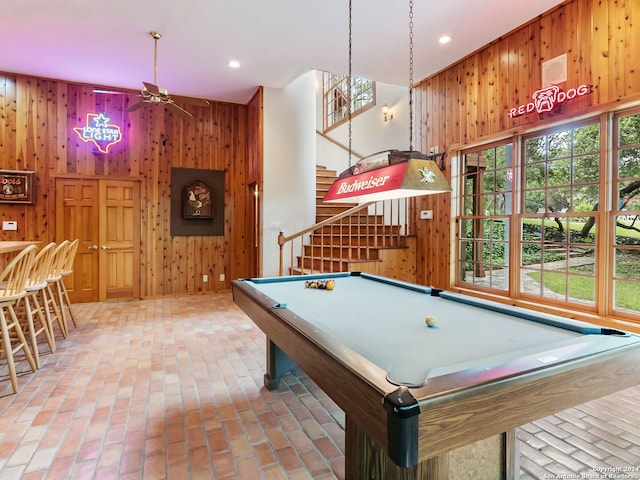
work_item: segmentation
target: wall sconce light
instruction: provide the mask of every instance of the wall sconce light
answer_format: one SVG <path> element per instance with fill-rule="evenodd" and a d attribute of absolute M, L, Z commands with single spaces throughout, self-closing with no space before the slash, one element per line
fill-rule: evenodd
<path fill-rule="evenodd" d="M 389 106 L 385 103 L 382 108 L 382 110 L 384 117 L 384 121 L 386 122 L 390 120 L 393 120 L 393 114 L 390 110 Z"/>

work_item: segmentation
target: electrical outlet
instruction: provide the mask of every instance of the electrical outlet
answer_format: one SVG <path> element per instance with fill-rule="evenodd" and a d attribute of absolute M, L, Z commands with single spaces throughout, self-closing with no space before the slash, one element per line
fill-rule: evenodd
<path fill-rule="evenodd" d="M 225 277 L 226 278 L 224 273 L 221 273 L 219 276 L 219 281 L 225 281 Z"/>
<path fill-rule="evenodd" d="M 202 279 L 204 283 L 207 283 L 209 281 L 208 277 L 209 276 L 205 274 Z"/>

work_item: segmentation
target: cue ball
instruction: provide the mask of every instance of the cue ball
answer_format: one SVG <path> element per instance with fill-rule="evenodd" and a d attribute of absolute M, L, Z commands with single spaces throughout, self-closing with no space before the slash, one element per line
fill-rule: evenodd
<path fill-rule="evenodd" d="M 425 319 L 426 326 L 433 327 L 435 326 L 435 317 L 432 315 L 427 315 Z"/>

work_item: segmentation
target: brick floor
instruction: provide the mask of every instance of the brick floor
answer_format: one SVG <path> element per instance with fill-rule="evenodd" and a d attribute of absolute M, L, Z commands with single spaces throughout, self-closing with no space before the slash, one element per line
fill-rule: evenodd
<path fill-rule="evenodd" d="M 195 480 L 200 479 L 344 479 L 344 414 L 303 372 L 287 375 L 277 391 L 269 392 L 262 387 L 265 339 L 251 321 L 233 303 L 229 293 L 105 304 L 74 304 L 79 326 L 71 329 L 69 339 L 57 338 L 58 349 L 54 355 L 42 348 L 42 369 L 30 374 L 25 360 L 18 358 L 20 393 L 12 395 L 4 361 L 0 360 L 0 480 L 143 479 Z M 564 478 L 640 478 L 640 472 L 629 471 L 640 465 L 640 388 L 633 388 L 520 427 L 521 479 Z"/>

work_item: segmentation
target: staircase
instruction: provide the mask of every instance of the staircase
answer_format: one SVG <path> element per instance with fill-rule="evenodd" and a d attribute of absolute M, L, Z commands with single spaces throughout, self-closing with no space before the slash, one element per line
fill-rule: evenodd
<path fill-rule="evenodd" d="M 411 282 L 415 277 L 415 256 L 410 248 L 414 240 L 403 233 L 406 228 L 398 219 L 399 215 L 390 212 L 390 206 L 385 207 L 380 205 L 365 207 L 343 218 L 334 221 L 330 220 L 357 205 L 352 203 L 324 203 L 323 198 L 337 176 L 336 172 L 317 165 L 316 170 L 316 223 L 325 223 L 316 229 L 311 230 L 308 241 L 303 242 L 299 252 L 295 257 L 295 265 L 288 270 L 290 274 L 303 274 L 325 272 L 364 271 L 376 274 L 390 276 Z"/>

